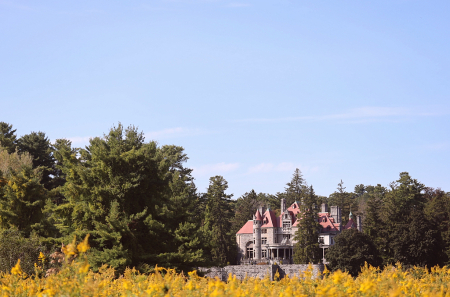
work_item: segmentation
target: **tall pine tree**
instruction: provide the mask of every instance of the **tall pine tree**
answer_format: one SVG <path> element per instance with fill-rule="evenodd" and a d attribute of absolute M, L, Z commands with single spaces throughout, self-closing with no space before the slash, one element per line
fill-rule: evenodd
<path fill-rule="evenodd" d="M 294 248 L 294 253 L 293 257 L 294 263 L 299 264 L 316 263 L 320 260 L 321 256 L 318 240 L 320 229 L 320 225 L 318 221 L 318 212 L 316 198 L 312 185 L 300 206 L 300 212 L 298 215 L 298 230 L 296 231 L 294 240 L 296 241 Z"/>
<path fill-rule="evenodd" d="M 13 131 L 12 127 L 13 126 L 9 124 L 4 122 L 0 122 L 0 147 L 2 147 L 6 149 L 10 154 L 16 151 L 17 141 L 15 133 L 16 132 L 15 128 Z"/>
<path fill-rule="evenodd" d="M 308 189 L 307 185 L 300 170 L 297 167 L 294 173 L 290 182 L 286 184 L 285 191 L 283 197 L 280 196 L 280 198 L 285 198 L 286 200 L 286 206 L 288 207 L 294 203 L 296 201 L 300 202 L 301 203 L 303 199 L 307 195 Z"/>
<path fill-rule="evenodd" d="M 227 181 L 221 176 L 215 176 L 210 178 L 210 182 L 206 196 L 205 222 L 204 227 L 207 234 L 210 240 L 210 256 L 213 263 L 220 266 L 224 266 L 228 263 L 234 263 L 237 256 L 237 249 L 235 239 L 235 232 L 233 235 L 231 220 L 233 216 L 230 205 L 230 200 L 232 196 L 225 193 L 228 187 Z"/>

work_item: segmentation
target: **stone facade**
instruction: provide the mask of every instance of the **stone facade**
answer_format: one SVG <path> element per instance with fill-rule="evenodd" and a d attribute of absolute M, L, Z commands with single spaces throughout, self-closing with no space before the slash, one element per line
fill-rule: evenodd
<path fill-rule="evenodd" d="M 242 280 L 246 277 L 260 278 L 261 279 L 268 277 L 273 281 L 277 272 L 280 274 L 280 279 L 289 276 L 290 278 L 297 277 L 302 277 L 304 272 L 308 269 L 308 265 L 304 264 L 284 264 L 282 265 L 232 265 L 223 267 L 199 268 L 198 271 L 204 273 L 206 277 L 214 278 L 218 278 L 223 281 L 227 280 L 230 274 L 235 275 L 237 279 Z M 312 266 L 313 278 L 321 277 L 324 268 L 324 264 L 313 264 Z"/>

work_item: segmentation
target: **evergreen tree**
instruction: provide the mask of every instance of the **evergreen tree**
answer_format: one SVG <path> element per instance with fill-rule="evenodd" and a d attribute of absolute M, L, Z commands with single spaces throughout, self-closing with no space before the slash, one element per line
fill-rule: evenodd
<path fill-rule="evenodd" d="M 227 262 L 231 263 L 235 262 L 237 254 L 237 249 L 235 241 L 235 232 L 233 235 L 231 221 L 233 215 L 230 206 L 229 201 L 232 196 L 225 193 L 228 187 L 227 181 L 221 176 L 215 176 L 210 178 L 210 183 L 206 195 L 207 199 L 205 213 L 205 223 L 204 227 L 210 239 L 210 255 L 212 262 L 219 266 L 223 266 L 227 264 Z"/>
<path fill-rule="evenodd" d="M 318 240 L 320 229 L 321 227 L 318 221 L 316 198 L 312 185 L 300 206 L 300 212 L 298 215 L 298 230 L 296 231 L 294 240 L 296 241 L 294 248 L 294 256 L 293 254 L 294 263 L 299 264 L 316 263 L 320 260 L 321 256 Z"/>
<path fill-rule="evenodd" d="M 254 190 L 250 190 L 252 191 L 246 193 L 236 200 L 236 209 L 234 213 L 234 218 L 232 221 L 232 227 L 233 233 L 237 233 L 242 226 L 247 223 L 247 221 L 251 219 L 253 215 L 261 204 L 258 200 L 258 196 Z"/>
<path fill-rule="evenodd" d="M 384 226 L 382 235 L 386 238 L 386 246 L 383 251 L 383 256 L 385 260 L 386 264 L 401 262 L 406 265 L 436 265 L 438 260 L 435 258 L 441 256 L 440 251 L 442 247 L 442 240 L 434 222 L 425 217 L 424 212 L 425 202 L 425 198 L 424 194 L 425 186 L 416 180 L 411 178 L 407 172 L 402 172 L 399 179 L 390 185 L 391 190 L 386 193 L 381 216 Z"/>
<path fill-rule="evenodd" d="M 425 193 L 426 204 L 424 210 L 425 216 L 428 220 L 432 222 L 436 222 L 437 228 L 441 235 L 443 242 L 442 241 L 443 246 L 442 248 L 443 254 L 439 262 L 440 265 L 446 265 L 450 264 L 450 193 L 446 193 L 440 189 L 426 188 Z"/>
<path fill-rule="evenodd" d="M 345 191 L 346 187 L 343 186 L 344 182 L 341 180 L 338 184 L 337 191 L 331 194 L 329 198 L 329 204 L 332 205 L 336 205 L 340 207 L 341 208 L 342 218 L 342 222 L 345 226 L 345 224 L 349 219 L 349 214 L 352 208 L 356 210 L 355 198 L 352 194 Z"/>
<path fill-rule="evenodd" d="M 376 267 L 381 265 L 381 259 L 378 254 L 378 251 L 375 245 L 371 240 L 370 237 L 354 229 L 348 229 L 342 231 L 339 235 L 335 237 L 335 244 L 329 248 L 326 257 L 332 271 L 335 271 L 339 269 L 343 271 L 348 271 L 353 276 L 357 276 L 361 268 L 366 262 L 371 265 Z"/>
<path fill-rule="evenodd" d="M 286 200 L 286 206 L 288 207 L 294 203 L 296 200 L 300 203 L 302 202 L 303 198 L 307 196 L 307 194 L 308 188 L 301 172 L 297 167 L 290 182 L 286 184 L 284 196 L 279 198 L 285 198 Z"/>
<path fill-rule="evenodd" d="M 39 166 L 42 170 L 42 178 L 41 183 L 43 183 L 46 189 L 50 190 L 52 187 L 52 176 L 54 173 L 54 165 L 53 150 L 50 142 L 48 138 L 43 132 L 32 132 L 32 133 L 25 135 L 18 139 L 17 144 L 18 149 L 20 153 L 28 152 L 33 158 L 33 168 L 38 168 Z"/>
<path fill-rule="evenodd" d="M 363 196 L 367 196 L 367 205 L 366 210 L 363 217 L 363 232 L 371 238 L 371 239 L 380 250 L 385 250 L 384 246 L 387 244 L 386 239 L 383 233 L 384 226 L 381 217 L 384 196 L 387 190 L 379 184 L 375 187 L 371 186 L 366 187 L 367 191 Z"/>
<path fill-rule="evenodd" d="M 152 141 L 145 144 L 143 134 L 132 125 L 126 129 L 119 123 L 118 127 L 114 127 L 103 138 L 97 137 L 90 140 L 90 144 L 77 155 L 67 146 L 63 146 L 58 151 L 58 157 L 66 181 L 61 190 L 64 197 L 64 203 L 50 205 L 47 210 L 62 236 L 61 241 L 66 242 L 71 241 L 74 236 L 82 238 L 89 233 L 92 248 L 89 257 L 90 262 L 95 270 L 104 263 L 110 265 L 121 271 L 127 266 L 152 267 L 156 265 L 186 270 L 204 263 L 202 235 L 199 230 L 200 220 L 195 214 L 197 196 L 190 169 L 185 168 L 183 164 L 187 159 L 182 147 L 172 146 L 159 147 Z"/>
<path fill-rule="evenodd" d="M 0 122 L 0 147 L 2 147 L 6 149 L 8 153 L 12 153 L 15 152 L 17 143 L 16 136 L 15 134 L 16 130 L 13 130 L 11 125 L 4 122 Z"/>
<path fill-rule="evenodd" d="M 40 183 L 41 175 L 40 169 L 32 169 L 32 158 L 26 153 L 22 155 L 16 152 L 10 154 L 4 149 L 0 149 L 0 181 L 0 212 L 0 225 L 2 229 L 16 228 L 18 230 L 29 236 L 32 230 L 38 230 L 44 218 L 42 211 L 48 193 Z"/>

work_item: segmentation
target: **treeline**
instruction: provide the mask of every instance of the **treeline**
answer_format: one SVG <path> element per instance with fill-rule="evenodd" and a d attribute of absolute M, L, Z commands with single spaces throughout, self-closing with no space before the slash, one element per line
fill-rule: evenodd
<path fill-rule="evenodd" d="M 195 185 L 191 169 L 184 167 L 188 158 L 182 147 L 173 145 L 159 145 L 154 141 L 145 141 L 143 134 L 134 126 L 124 127 L 120 124 L 101 137 L 92 138 L 86 148 L 73 147 L 69 140 L 59 139 L 52 144 L 44 132 L 33 132 L 18 138 L 11 124 L 0 121 L 0 270 L 9 270 L 19 256 L 34 264 L 40 251 L 48 255 L 76 238 L 80 240 L 90 233 L 91 248 L 87 258 L 95 271 L 104 263 L 116 268 L 119 273 L 127 267 L 135 267 L 142 271 L 151 271 L 155 265 L 185 270 L 198 266 L 234 264 L 237 260 L 236 233 L 252 216 L 259 206 L 271 207 L 279 216 L 281 198 L 285 198 L 288 206 L 297 200 L 317 206 L 323 203 L 340 206 L 343 211 L 343 224 L 348 221 L 350 213 L 363 215 L 365 236 L 377 247 L 376 251 L 384 263 L 402 262 L 406 264 L 428 265 L 448 263 L 450 254 L 450 236 L 448 227 L 450 210 L 449 195 L 438 189 L 427 188 L 405 173 L 388 187 L 358 185 L 353 192 L 347 192 L 341 180 L 335 193 L 327 197 L 317 196 L 297 169 L 283 191 L 274 194 L 258 193 L 252 190 L 235 200 L 227 193 L 228 183 L 222 176 L 212 176 L 206 193 L 199 192 Z M 13 246 L 21 246 L 22 252 Z"/>

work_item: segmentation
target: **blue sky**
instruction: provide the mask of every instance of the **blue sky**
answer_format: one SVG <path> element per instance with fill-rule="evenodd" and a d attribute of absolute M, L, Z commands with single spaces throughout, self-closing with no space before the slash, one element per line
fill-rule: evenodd
<path fill-rule="evenodd" d="M 102 135 L 119 122 L 125 125 L 134 124 L 146 134 L 146 139 L 183 146 L 190 159 L 186 165 L 193 169 L 199 191 L 205 192 L 210 175 L 223 175 L 229 183 L 229 192 L 237 197 L 252 189 L 273 194 L 283 190 L 296 167 L 301 169 L 306 180 L 321 195 L 332 194 L 341 178 L 348 190 L 361 183 L 389 185 L 404 170 L 428 186 L 450 191 L 449 153 L 450 149 L 450 22 L 448 1 L 283 1 L 176 0 L 172 1 L 0 1 L 0 120 L 13 124 L 19 135 L 42 130 L 50 139 L 69 138 L 75 146 L 87 145 L 89 137 Z"/>

